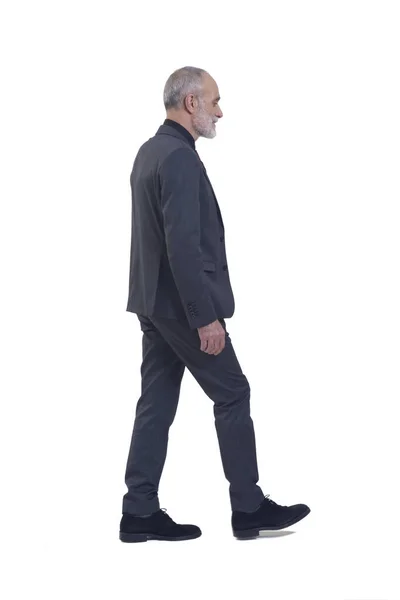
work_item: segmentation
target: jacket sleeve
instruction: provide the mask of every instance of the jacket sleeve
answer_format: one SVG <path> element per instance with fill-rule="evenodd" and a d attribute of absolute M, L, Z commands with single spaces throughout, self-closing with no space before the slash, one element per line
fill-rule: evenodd
<path fill-rule="evenodd" d="M 187 148 L 179 148 L 171 153 L 160 167 L 160 200 L 167 252 L 172 273 L 191 329 L 195 329 L 209 324 L 218 319 L 208 290 L 200 246 L 200 201 L 199 194 L 200 186 L 201 166 L 194 152 Z"/>

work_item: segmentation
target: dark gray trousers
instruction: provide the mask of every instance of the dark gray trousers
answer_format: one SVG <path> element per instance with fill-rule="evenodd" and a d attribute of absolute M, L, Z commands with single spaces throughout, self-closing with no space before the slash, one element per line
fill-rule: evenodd
<path fill-rule="evenodd" d="M 197 330 L 192 330 L 183 322 L 172 319 L 138 315 L 142 332 L 142 346 L 143 358 L 141 368 L 141 395 L 138 401 L 126 468 L 125 481 L 128 491 L 123 498 L 122 512 L 140 515 L 149 514 L 159 509 L 158 488 L 166 457 L 169 430 L 176 413 L 183 374 L 186 366 L 207 395 L 214 403 L 215 424 L 223 467 L 226 478 L 230 484 L 229 489 L 231 509 L 250 512 L 256 509 L 264 499 L 263 491 L 257 484 L 259 477 L 258 473 L 254 427 L 250 412 L 250 387 L 237 359 L 224 319 L 219 319 L 226 332 L 225 349 L 218 355 L 210 355 L 200 350 L 200 338 Z"/>

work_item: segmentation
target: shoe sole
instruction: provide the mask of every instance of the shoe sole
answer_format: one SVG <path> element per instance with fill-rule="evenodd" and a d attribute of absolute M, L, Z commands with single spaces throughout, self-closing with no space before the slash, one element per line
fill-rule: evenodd
<path fill-rule="evenodd" d="M 201 536 L 201 532 L 185 536 L 171 537 L 162 536 L 150 533 L 133 533 L 119 532 L 119 538 L 122 542 L 131 543 L 146 542 L 149 540 L 172 541 L 181 541 L 186 540 L 195 539 Z"/>
<path fill-rule="evenodd" d="M 233 534 L 236 538 L 241 539 L 245 539 L 250 538 L 259 537 L 260 531 L 274 531 L 284 529 L 298 522 L 304 518 L 311 512 L 309 508 L 301 514 L 294 517 L 287 522 L 276 526 L 263 527 L 245 530 L 233 530 Z"/>

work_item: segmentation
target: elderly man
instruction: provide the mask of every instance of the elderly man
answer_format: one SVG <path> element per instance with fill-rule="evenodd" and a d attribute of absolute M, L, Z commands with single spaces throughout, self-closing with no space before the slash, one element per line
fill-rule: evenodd
<path fill-rule="evenodd" d="M 164 87 L 164 101 L 167 117 L 154 136 L 141 146 L 135 159 L 131 175 L 132 203 L 132 228 L 129 287 L 127 311 L 137 314 L 142 333 L 143 361 L 141 367 L 142 393 L 137 403 L 136 414 L 126 468 L 125 481 L 128 491 L 123 498 L 120 541 L 137 542 L 151 540 L 185 540 L 199 537 L 202 531 L 195 525 L 176 524 L 159 504 L 158 489 L 167 451 L 169 429 L 175 417 L 183 374 L 186 366 L 214 404 L 215 425 L 224 472 L 229 484 L 232 529 L 235 536 L 241 538 L 258 536 L 260 530 L 279 529 L 290 526 L 305 517 L 311 511 L 306 505 L 280 506 L 264 495 L 259 485 L 254 428 L 250 413 L 250 387 L 237 359 L 225 322 L 234 314 L 235 303 L 230 281 L 225 245 L 224 226 L 219 206 L 205 168 L 196 150 L 195 141 L 200 137 L 215 138 L 217 122 L 223 116 L 217 84 L 205 70 L 186 66 L 171 74 Z"/>

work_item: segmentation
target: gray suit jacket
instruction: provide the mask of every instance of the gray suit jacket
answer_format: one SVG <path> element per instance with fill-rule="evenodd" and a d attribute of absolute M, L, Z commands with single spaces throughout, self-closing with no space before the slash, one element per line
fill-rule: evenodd
<path fill-rule="evenodd" d="M 169 317 L 187 322 L 192 330 L 201 327 L 221 318 L 230 318 L 234 313 L 235 303 L 228 272 L 222 216 L 212 187 L 203 164 L 185 136 L 171 126 L 163 124 L 156 134 L 141 146 L 135 159 L 130 179 L 132 194 L 132 224 L 129 287 L 127 311 L 148 316 Z"/>

